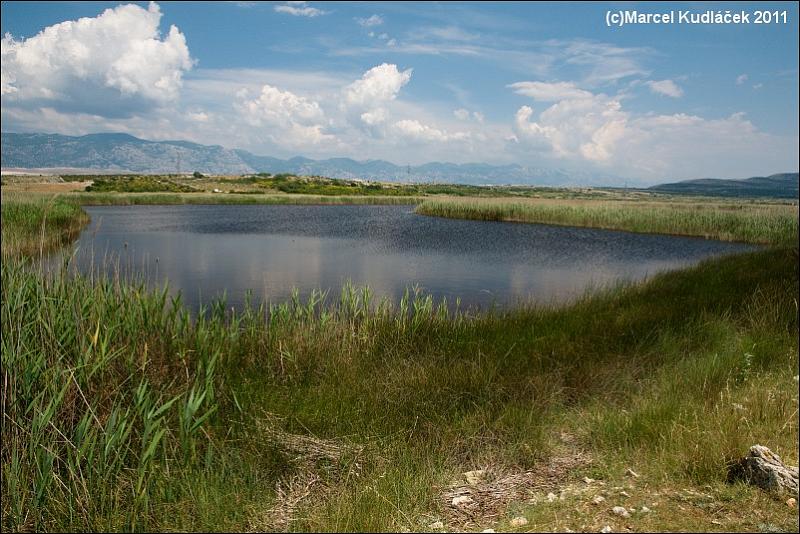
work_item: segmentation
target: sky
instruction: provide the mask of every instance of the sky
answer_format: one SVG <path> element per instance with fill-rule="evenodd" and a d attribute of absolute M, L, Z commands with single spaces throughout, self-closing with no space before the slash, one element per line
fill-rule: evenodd
<path fill-rule="evenodd" d="M 248 150 L 256 154 L 280 157 L 383 159 L 402 165 L 437 161 L 511 164 L 594 173 L 644 185 L 671 180 L 708 177 L 739 178 L 798 170 L 798 3 L 704 3 L 349 2 L 13 2 L 2 2 L 2 131 L 74 134 L 124 132 L 150 140 L 178 139 Z M 780 22 L 767 24 L 646 24 L 617 27 L 606 25 L 607 11 L 722 13 L 778 11 Z"/>

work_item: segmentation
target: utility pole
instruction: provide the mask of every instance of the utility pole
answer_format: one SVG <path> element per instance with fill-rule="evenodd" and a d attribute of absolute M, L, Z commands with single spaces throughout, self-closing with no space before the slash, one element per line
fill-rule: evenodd
<path fill-rule="evenodd" d="M 176 167 L 177 175 L 180 175 L 181 171 L 181 155 L 180 151 L 177 152 L 177 156 Z"/>

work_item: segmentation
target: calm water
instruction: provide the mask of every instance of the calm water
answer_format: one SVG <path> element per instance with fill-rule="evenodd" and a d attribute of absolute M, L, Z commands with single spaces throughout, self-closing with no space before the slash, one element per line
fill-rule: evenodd
<path fill-rule="evenodd" d="M 707 257 L 753 249 L 749 246 L 705 240 L 541 225 L 456 220 L 415 215 L 411 206 L 215 206 L 157 206 L 87 207 L 93 221 L 78 239 L 74 263 L 84 274 L 93 270 L 138 272 L 156 286 L 168 281 L 173 292 L 181 291 L 184 301 L 194 310 L 225 292 L 229 306 L 240 306 L 249 290 L 257 300 L 281 301 L 287 299 L 295 286 L 304 297 L 314 289 L 328 289 L 333 297 L 348 279 L 357 285 L 369 285 L 378 296 L 388 296 L 397 302 L 406 287 L 416 285 L 436 298 L 461 299 L 462 306 L 507 306 L 529 301 L 565 301 L 589 289 L 624 280 L 639 280 L 658 272 L 693 264 Z"/>

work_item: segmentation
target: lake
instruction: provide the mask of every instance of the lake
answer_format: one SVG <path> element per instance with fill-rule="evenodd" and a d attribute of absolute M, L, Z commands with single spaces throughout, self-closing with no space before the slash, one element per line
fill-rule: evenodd
<path fill-rule="evenodd" d="M 659 272 L 689 266 L 711 256 L 754 250 L 754 246 L 701 239 L 544 225 L 447 219 L 415 215 L 412 206 L 187 205 L 165 206 L 84 207 L 92 219 L 78 239 L 72 265 L 81 272 L 136 273 L 154 287 L 168 282 L 172 293 L 181 292 L 184 302 L 193 310 L 225 293 L 228 306 L 241 307 L 250 291 L 254 301 L 280 302 L 289 298 L 295 287 L 303 298 L 315 289 L 329 290 L 330 297 L 336 297 L 347 280 L 358 286 L 368 285 L 378 297 L 386 296 L 397 302 L 406 288 L 416 286 L 439 301 L 445 297 L 451 305 L 459 297 L 462 308 L 507 307 L 530 302 L 562 303 L 589 290 L 620 282 L 641 280 Z"/>

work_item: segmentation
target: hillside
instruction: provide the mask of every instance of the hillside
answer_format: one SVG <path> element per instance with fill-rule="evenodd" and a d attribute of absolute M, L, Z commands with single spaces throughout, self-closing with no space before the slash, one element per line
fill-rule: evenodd
<path fill-rule="evenodd" d="M 762 177 L 756 177 L 740 180 L 716 179 L 700 179 L 657 185 L 648 189 L 651 191 L 679 194 L 686 194 L 710 196 L 735 197 L 762 197 L 785 198 L 798 198 L 798 173 L 783 173 Z"/>

